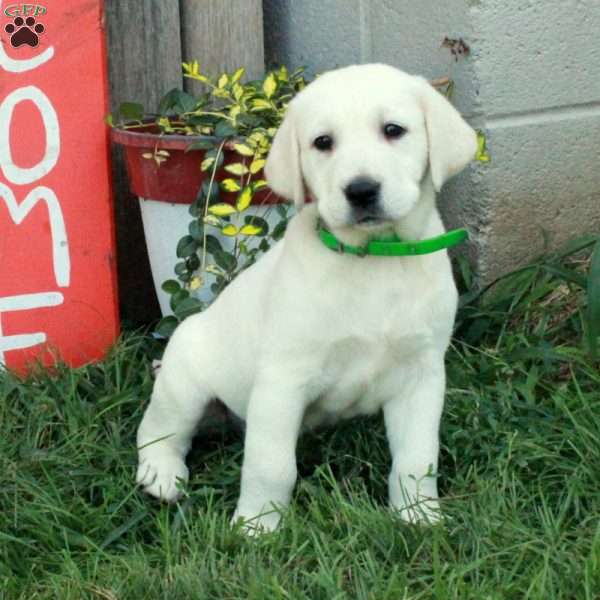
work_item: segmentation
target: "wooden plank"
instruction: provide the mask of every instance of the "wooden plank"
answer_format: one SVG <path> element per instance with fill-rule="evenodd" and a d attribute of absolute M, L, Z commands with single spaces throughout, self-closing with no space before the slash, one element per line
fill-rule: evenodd
<path fill-rule="evenodd" d="M 105 0 L 109 52 L 110 89 L 113 108 L 124 100 L 136 100 L 144 102 L 147 108 L 156 108 L 159 100 L 169 89 L 181 86 L 181 57 L 180 16 L 178 2 L 157 2 L 153 0 Z"/>
<path fill-rule="evenodd" d="M 184 60 L 198 60 L 204 72 L 211 74 L 227 71 L 233 71 L 243 65 L 246 70 L 245 80 L 261 77 L 264 73 L 264 50 L 262 0 L 180 0 L 182 24 L 182 52 Z M 196 82 L 185 80 L 186 90 L 192 93 L 200 93 L 202 87 Z"/>
<path fill-rule="evenodd" d="M 113 112 L 122 101 L 139 101 L 149 110 L 155 110 L 160 99 L 170 88 L 182 86 L 180 19 L 179 5 L 176 1 L 160 2 L 153 0 L 105 0 L 105 9 L 109 58 L 110 104 Z M 138 202 L 128 189 L 127 176 L 121 150 L 113 147 L 113 180 L 114 184 L 120 297 L 123 317 L 134 322 L 148 322 L 160 316 L 150 272 Z"/>

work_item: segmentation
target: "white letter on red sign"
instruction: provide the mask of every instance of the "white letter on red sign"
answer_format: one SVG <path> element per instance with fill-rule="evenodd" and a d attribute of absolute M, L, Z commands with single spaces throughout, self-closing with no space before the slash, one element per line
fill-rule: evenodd
<path fill-rule="evenodd" d="M 0 365 L 5 364 L 5 352 L 13 350 L 28 348 L 46 342 L 46 333 L 40 332 L 29 334 L 23 334 L 8 336 L 3 336 L 1 319 L 3 312 L 12 312 L 20 310 L 29 310 L 56 306 L 62 304 L 64 299 L 62 294 L 54 292 L 44 293 L 30 294 L 0 298 Z"/>
<path fill-rule="evenodd" d="M 6 97 L 0 106 L 0 167 L 6 178 L 12 183 L 19 185 L 29 184 L 39 179 L 50 172 L 56 164 L 60 151 L 60 136 L 58 120 L 56 112 L 45 94 L 35 86 L 28 86 L 14 91 Z M 30 168 L 21 168 L 13 163 L 10 145 L 10 128 L 13 111 L 17 104 L 25 100 L 31 100 L 37 107 L 42 117 L 46 134 L 46 145 L 44 157 L 38 164 Z"/>
<path fill-rule="evenodd" d="M 0 199 L 4 200 L 10 216 L 15 224 L 19 225 L 39 201 L 43 200 L 47 207 L 49 218 L 52 245 L 55 280 L 60 287 L 68 287 L 70 282 L 70 258 L 67 235 L 62 211 L 58 199 L 52 190 L 43 186 L 39 186 L 30 191 L 23 202 L 19 204 L 10 188 L 0 182 Z"/>

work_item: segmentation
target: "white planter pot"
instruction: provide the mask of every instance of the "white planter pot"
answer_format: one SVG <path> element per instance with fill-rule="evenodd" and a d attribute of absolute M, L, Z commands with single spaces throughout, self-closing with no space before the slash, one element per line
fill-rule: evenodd
<path fill-rule="evenodd" d="M 166 280 L 177 279 L 174 269 L 177 262 L 182 260 L 176 256 L 177 245 L 180 239 L 189 233 L 188 227 L 193 218 L 189 213 L 189 204 L 177 204 L 149 199 L 139 198 L 143 224 L 153 280 L 162 315 L 166 316 L 174 314 L 170 307 L 170 295 L 162 290 L 161 286 Z M 201 288 L 191 293 L 195 297 L 208 304 L 215 298 L 210 288 L 215 281 L 215 276 L 205 272 L 202 276 L 204 284 Z M 254 215 L 262 217 L 268 222 L 271 229 L 280 221 L 280 217 L 275 209 L 266 212 L 264 206 L 251 206 L 244 211 L 244 215 Z M 216 230 L 210 234 L 218 238 L 224 250 L 229 251 L 234 248 L 235 238 L 220 235 Z"/>

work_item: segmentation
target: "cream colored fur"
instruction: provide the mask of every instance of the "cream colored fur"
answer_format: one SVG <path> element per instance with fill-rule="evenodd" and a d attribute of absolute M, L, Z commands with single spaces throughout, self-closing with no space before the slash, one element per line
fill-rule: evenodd
<path fill-rule="evenodd" d="M 407 520 L 435 520 L 439 515 L 437 496 L 438 431 L 445 390 L 444 358 L 452 330 L 458 299 L 446 250 L 422 256 L 388 257 L 342 255 L 324 247 L 315 233 L 319 215 L 341 241 L 360 245 L 373 236 L 394 231 L 405 239 L 421 239 L 442 234 L 443 227 L 435 205 L 435 193 L 449 177 L 463 169 L 476 153 L 476 135 L 455 109 L 422 78 L 411 76 L 389 66 L 376 64 L 349 67 L 323 74 L 294 99 L 275 138 L 265 171 L 274 192 L 295 201 L 299 212 L 291 221 L 284 239 L 230 285 L 209 309 L 184 321 L 168 344 L 150 402 L 138 431 L 139 460 L 138 483 L 150 494 L 171 502 L 179 497 L 178 479 L 187 481 L 186 453 L 208 402 L 216 396 L 247 423 L 240 499 L 233 519 L 243 518 L 249 531 L 273 530 L 289 502 L 296 479 L 296 441 L 303 426 L 312 426 L 383 409 L 392 458 L 389 486 L 390 503 Z M 381 183 L 379 202 L 382 220 L 358 225 L 343 190 L 356 177 L 369 177 Z M 385 139 L 381 128 L 390 121 L 408 130 L 400 139 Z M 335 143 L 329 152 L 318 151 L 312 143 L 321 135 L 330 135 Z M 305 195 L 315 200 L 303 208 Z"/>

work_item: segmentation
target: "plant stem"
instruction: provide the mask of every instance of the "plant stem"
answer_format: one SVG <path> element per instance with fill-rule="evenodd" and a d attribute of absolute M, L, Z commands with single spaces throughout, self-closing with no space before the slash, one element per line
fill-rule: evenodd
<path fill-rule="evenodd" d="M 212 188 L 215 178 L 220 156 L 223 150 L 226 140 L 223 140 L 220 144 L 212 171 L 208 189 L 207 191 L 205 207 L 204 218 L 206 218 L 208 211 Z M 206 248 L 207 234 L 205 224 L 203 219 L 203 249 L 200 270 L 204 273 L 206 262 L 206 256 L 207 252 Z"/>

